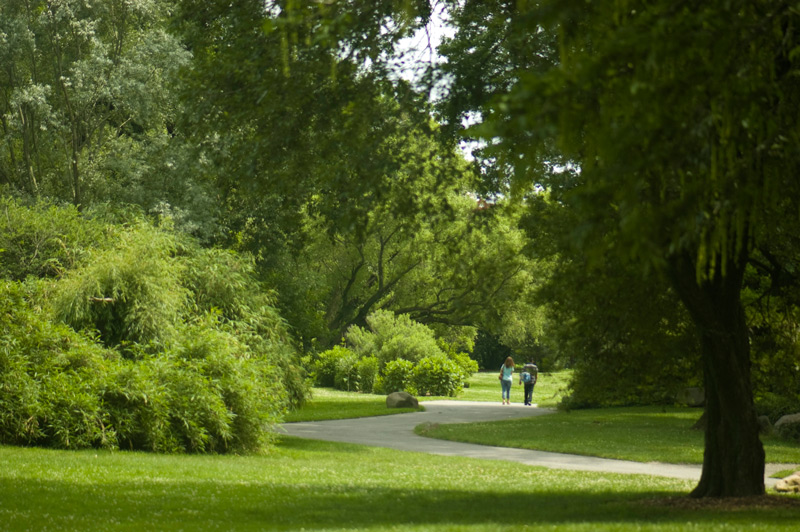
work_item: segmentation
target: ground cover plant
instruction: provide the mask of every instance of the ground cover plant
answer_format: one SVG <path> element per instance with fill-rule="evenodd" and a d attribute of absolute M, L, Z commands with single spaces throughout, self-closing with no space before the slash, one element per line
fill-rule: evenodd
<path fill-rule="evenodd" d="M 440 425 L 423 429 L 426 436 L 473 443 L 540 450 L 646 462 L 691 463 L 699 464 L 703 462 L 703 432 L 691 428 L 700 416 L 701 410 L 681 407 L 630 407 L 569 411 L 523 419 L 481 423 Z M 767 462 L 800 464 L 800 444 L 784 440 L 774 436 L 763 436 Z"/>
<path fill-rule="evenodd" d="M 699 508 L 683 503 L 693 482 L 674 479 L 547 470 L 519 465 L 503 464 L 464 458 L 435 456 L 354 445 L 283 438 L 270 454 L 262 456 L 160 455 L 150 453 L 97 451 L 61 451 L 0 446 L 0 521 L 8 532 L 27 530 L 343 530 L 480 531 L 557 530 L 561 531 L 634 530 L 669 531 L 768 530 L 793 531 L 800 516 L 800 498 L 774 496 L 739 508 L 704 506 Z"/>

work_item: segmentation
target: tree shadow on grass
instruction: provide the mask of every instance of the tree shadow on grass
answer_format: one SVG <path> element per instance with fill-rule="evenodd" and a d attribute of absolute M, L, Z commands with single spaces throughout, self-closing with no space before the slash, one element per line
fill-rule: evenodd
<path fill-rule="evenodd" d="M 800 518 L 800 498 L 778 498 L 794 505 L 686 505 L 686 493 L 675 492 L 687 483 L 639 476 L 585 474 L 450 457 L 433 457 L 350 444 L 286 438 L 272 457 L 169 456 L 128 453 L 54 451 L 46 453 L 9 449 L 5 456 L 8 467 L 0 476 L 0 530 L 299 530 L 390 529 L 498 531 L 541 526 L 548 529 L 635 530 L 717 529 L 726 524 L 732 529 L 794 530 Z"/>
<path fill-rule="evenodd" d="M 359 454 L 369 454 L 369 447 L 360 444 L 308 439 L 285 435 L 280 435 L 279 440 L 280 448 L 287 451 L 294 451 L 306 453 L 324 453 L 339 452 Z"/>
<path fill-rule="evenodd" d="M 299 530 L 379 528 L 419 528 L 427 530 L 462 528 L 516 529 L 525 525 L 563 528 L 572 525 L 592 530 L 629 526 L 632 530 L 645 525 L 652 530 L 672 530 L 686 526 L 706 525 L 710 531 L 723 524 L 769 530 L 793 530 L 800 517 L 800 505 L 759 508 L 682 507 L 668 501 L 683 498 L 662 492 L 622 493 L 613 491 L 586 493 L 579 488 L 555 487 L 546 493 L 516 489 L 501 493 L 462 489 L 407 489 L 395 487 L 304 482 L 183 480 L 179 479 L 156 479 L 145 483 L 139 481 L 84 485 L 62 481 L 19 482 L 14 498 L 3 503 L 4 530 L 204 530 L 216 528 L 227 530 Z M 51 503 L 32 514 L 28 501 L 41 499 L 49 494 Z"/>

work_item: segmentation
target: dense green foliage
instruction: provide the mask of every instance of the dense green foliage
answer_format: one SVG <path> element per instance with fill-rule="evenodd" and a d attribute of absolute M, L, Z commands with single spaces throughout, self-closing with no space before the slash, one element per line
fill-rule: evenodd
<path fill-rule="evenodd" d="M 171 169 L 179 157 L 179 140 L 168 130 L 173 129 L 179 105 L 174 88 L 178 70 L 189 63 L 191 56 L 177 38 L 166 31 L 170 3 L 159 0 L 136 0 L 131 2 L 70 0 L 54 2 L 8 0 L 0 6 L 0 117 L 3 149 L 0 153 L 0 181 L 32 195 L 67 200 L 78 206 L 109 200 L 138 201 L 148 209 L 165 197 L 178 198 L 192 194 L 179 191 L 178 183 L 167 183 L 158 175 Z"/>
<path fill-rule="evenodd" d="M 488 95 L 456 108 L 461 112 L 481 111 L 484 122 L 475 130 L 489 145 L 490 165 L 510 178 L 493 187 L 529 199 L 541 185 L 571 210 L 570 236 L 589 263 L 629 266 L 641 275 L 653 275 L 681 301 L 697 331 L 707 411 L 706 460 L 696 497 L 763 494 L 764 456 L 755 415 L 750 336 L 742 295 L 750 257 L 769 256 L 768 269 L 795 284 L 796 222 L 800 193 L 796 177 L 799 141 L 797 128 L 798 12 L 792 2 L 714 2 L 677 4 L 672 1 L 596 3 L 561 1 L 516 4 L 500 1 L 481 6 L 476 2 L 456 3 L 458 30 L 448 60 L 460 49 L 483 52 L 485 46 L 469 48 L 483 29 L 500 52 L 494 54 L 509 75 L 499 78 L 492 67 Z M 488 85 L 466 76 L 467 92 L 478 93 Z"/>
<path fill-rule="evenodd" d="M 30 276 L 41 278 L 56 277 L 84 262 L 93 248 L 102 245 L 108 241 L 109 235 L 104 224 L 80 215 L 76 208 L 61 208 L 43 202 L 33 207 L 21 203 L 4 196 L 0 200 L 0 270 L 0 277 L 11 280 L 21 281 Z"/>
<path fill-rule="evenodd" d="M 536 296 L 546 310 L 548 336 L 542 341 L 550 350 L 567 358 L 574 371 L 571 396 L 565 402 L 572 408 L 603 405 L 672 404 L 679 389 L 689 386 L 702 386 L 702 373 L 697 362 L 698 341 L 687 312 L 662 277 L 643 274 L 611 250 L 591 258 L 576 247 L 565 228 L 570 225 L 571 210 L 543 194 L 529 200 L 529 211 L 523 221 L 534 244 L 533 249 L 542 262 L 548 263 L 550 271 L 547 281 L 537 291 Z"/>
<path fill-rule="evenodd" d="M 421 395 L 454 396 L 460 392 L 465 381 L 478 370 L 478 365 L 466 354 L 450 349 L 444 350 L 431 329 L 410 319 L 407 315 L 396 315 L 387 311 L 378 311 L 367 317 L 368 328 L 352 326 L 345 336 L 347 345 L 338 345 L 319 354 L 313 364 L 316 384 L 320 386 L 331 386 L 340 390 L 383 393 L 403 391 Z"/>
<path fill-rule="evenodd" d="M 164 227 L 156 227 L 134 216 L 125 225 L 80 216 L 72 209 L 44 205 L 28 209 L 6 198 L 4 205 L 10 229 L 2 233 L 23 259 L 9 265 L 26 265 L 27 271 L 6 268 L 1 290 L 2 386 L 0 438 L 3 442 L 68 448 L 97 447 L 198 452 L 259 451 L 273 440 L 272 428 L 288 406 L 301 404 L 307 393 L 285 325 L 270 305 L 268 293 L 253 277 L 253 263 L 230 253 L 202 249 L 190 239 Z M 13 280 L 25 273 L 26 281 Z"/>
<path fill-rule="evenodd" d="M 270 428 L 279 418 L 285 393 L 276 385 L 275 369 L 265 361 L 245 360 L 235 350 L 238 345 L 234 336 L 214 331 L 208 325 L 188 328 L 181 349 L 143 356 L 135 361 L 124 358 L 118 352 L 102 347 L 96 339 L 56 322 L 39 306 L 47 288 L 33 283 L 29 286 L 3 280 L 2 291 L 2 383 L 0 438 L 7 443 L 74 448 L 94 447 L 140 449 L 168 452 L 184 451 L 201 452 L 249 451 L 263 449 L 272 438 Z"/>

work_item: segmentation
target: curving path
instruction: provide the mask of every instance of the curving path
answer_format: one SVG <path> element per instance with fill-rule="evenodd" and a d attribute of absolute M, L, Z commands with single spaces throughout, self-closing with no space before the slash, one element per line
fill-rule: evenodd
<path fill-rule="evenodd" d="M 303 438 L 360 444 L 441 455 L 460 456 L 492 460 L 514 461 L 523 464 L 558 469 L 630 474 L 641 474 L 686 479 L 699 481 L 701 469 L 700 465 L 688 465 L 634 462 L 549 452 L 496 447 L 440 440 L 418 436 L 412 431 L 416 426 L 427 423 L 460 423 L 497 420 L 544 415 L 554 411 L 550 409 L 543 409 L 516 404 L 505 406 L 494 403 L 443 400 L 424 402 L 425 412 L 352 419 L 311 422 L 286 423 L 282 427 L 284 432 L 289 435 Z M 784 464 L 770 464 L 767 468 L 765 482 L 769 486 L 774 485 L 775 479 L 767 478 L 774 472 L 789 467 Z"/>

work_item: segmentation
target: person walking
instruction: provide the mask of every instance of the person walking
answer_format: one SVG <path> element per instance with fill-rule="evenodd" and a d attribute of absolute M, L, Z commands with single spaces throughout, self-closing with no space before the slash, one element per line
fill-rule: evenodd
<path fill-rule="evenodd" d="M 499 377 L 501 384 L 501 393 L 504 406 L 505 405 L 510 403 L 510 393 L 512 385 L 512 377 L 515 365 L 513 359 L 509 356 L 501 367 Z"/>
<path fill-rule="evenodd" d="M 538 368 L 532 359 L 522 367 L 524 368 L 520 374 L 519 382 L 524 385 L 524 403 L 527 407 L 532 405 L 532 396 L 535 385 L 538 379 Z"/>

